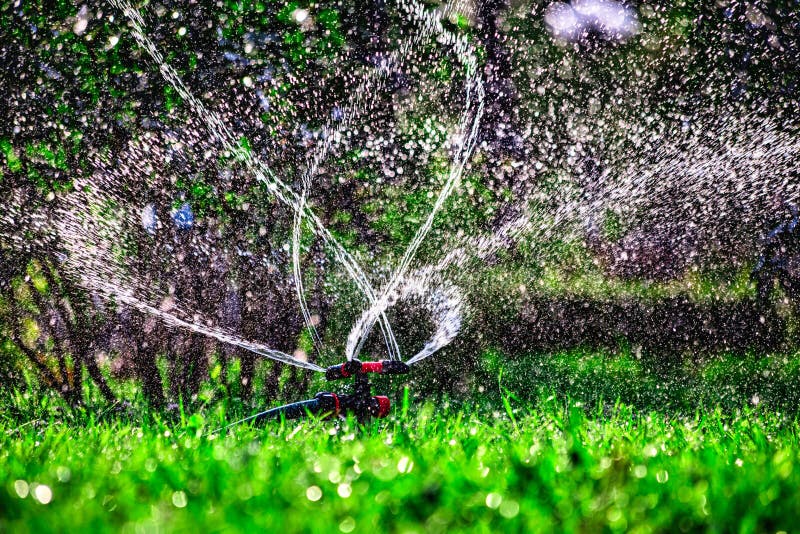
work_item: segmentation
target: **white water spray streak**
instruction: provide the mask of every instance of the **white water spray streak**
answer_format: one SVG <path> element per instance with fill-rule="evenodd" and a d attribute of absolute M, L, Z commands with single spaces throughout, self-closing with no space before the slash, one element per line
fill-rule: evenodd
<path fill-rule="evenodd" d="M 302 316 L 317 350 L 321 351 L 322 341 L 313 323 L 305 297 L 300 260 L 300 240 L 304 208 L 312 185 L 312 180 L 334 144 L 346 127 L 352 123 L 353 119 L 373 108 L 374 100 L 368 99 L 363 105 L 364 96 L 381 87 L 381 82 L 399 62 L 400 54 L 394 50 L 390 55 L 388 63 L 382 62 L 373 69 L 368 70 L 363 76 L 363 80 L 353 92 L 354 97 L 349 100 L 342 111 L 342 118 L 334 128 L 332 118 L 328 119 L 322 129 L 321 141 L 307 158 L 308 163 L 301 179 L 300 209 L 295 211 L 293 219 L 292 240 L 292 265 L 296 291 Z M 400 359 L 400 352 L 394 337 L 387 334 L 387 330 L 383 321 L 380 324 L 390 359 Z M 379 82 L 373 86 L 376 77 Z"/>
<path fill-rule="evenodd" d="M 407 275 L 397 284 L 392 292 L 383 296 L 379 302 L 385 312 L 400 301 L 412 297 L 422 298 L 436 325 L 435 331 L 423 347 L 406 362 L 410 365 L 425 359 L 450 343 L 458 335 L 465 319 L 466 309 L 465 296 L 455 285 L 447 281 L 446 272 L 456 269 L 462 270 L 472 262 L 483 260 L 514 243 L 520 236 L 533 230 L 535 222 L 525 208 L 518 208 L 516 217 L 493 232 L 470 239 L 466 245 L 452 250 L 435 264 L 420 268 Z M 374 310 L 365 310 L 359 318 L 353 331 L 362 331 Z"/>
<path fill-rule="evenodd" d="M 305 206 L 307 191 L 306 185 L 304 183 L 300 199 L 301 210 L 295 211 L 293 217 L 292 242 L 292 264 L 294 284 L 300 310 L 307 330 L 311 336 L 313 346 L 320 353 L 323 348 L 323 344 L 311 317 L 305 296 L 300 259 L 300 237 L 302 226 L 302 218 L 301 211 Z"/>
<path fill-rule="evenodd" d="M 741 222 L 755 222 L 766 215 L 776 195 L 783 196 L 783 202 L 795 202 L 800 194 L 800 182 L 797 178 L 800 170 L 800 138 L 797 131 L 786 131 L 787 126 L 751 113 L 743 113 L 737 116 L 724 117 L 705 127 L 692 130 L 680 139 L 646 151 L 622 163 L 611 172 L 603 173 L 593 188 L 595 199 L 582 207 L 583 213 L 597 212 L 601 209 L 632 214 L 642 210 L 653 209 L 651 205 L 660 198 L 668 198 L 672 190 L 678 190 L 688 203 L 680 209 L 685 211 L 685 218 L 696 224 L 713 220 L 740 206 L 750 208 L 738 211 Z M 672 220 L 680 223 L 677 212 Z"/>
<path fill-rule="evenodd" d="M 146 50 L 164 78 L 203 120 L 208 131 L 225 149 L 239 158 L 258 180 L 264 183 L 272 194 L 280 201 L 296 211 L 300 211 L 312 224 L 312 231 L 333 249 L 335 256 L 370 303 L 376 301 L 376 296 L 366 276 L 352 256 L 338 242 L 320 220 L 305 204 L 291 188 L 283 182 L 259 159 L 253 156 L 251 152 L 239 146 L 236 137 L 218 115 L 209 110 L 190 92 L 176 72 L 165 60 L 145 31 L 144 21 L 138 11 L 125 0 L 108 0 L 110 4 L 123 12 L 132 25 L 132 33 L 138 44 Z M 397 345 L 387 319 L 383 315 L 381 319 L 389 342 L 389 353 L 394 353 L 391 347 Z"/>
<path fill-rule="evenodd" d="M 303 295 L 302 282 L 299 266 L 299 227 L 305 214 L 314 224 L 315 233 L 334 246 L 335 253 L 353 279 L 373 304 L 376 300 L 367 280 L 350 255 L 342 249 L 320 222 L 306 207 L 305 198 L 310 181 L 310 173 L 306 173 L 303 180 L 304 190 L 299 198 L 260 161 L 254 159 L 250 153 L 238 147 L 235 138 L 223 122 L 192 95 L 146 34 L 140 14 L 123 0 L 108 0 L 116 7 L 122 10 L 131 22 L 135 39 L 146 50 L 159 67 L 161 74 L 205 121 L 208 128 L 226 149 L 244 161 L 245 165 L 255 171 L 256 177 L 265 182 L 272 193 L 295 210 L 293 237 L 293 263 L 298 293 L 304 320 L 313 327 Z M 457 163 L 453 168 L 429 216 L 416 235 L 383 293 L 387 295 L 395 289 L 429 230 L 436 215 L 456 185 L 473 150 L 482 111 L 482 84 L 477 72 L 477 64 L 466 40 L 446 32 L 434 14 L 426 11 L 422 5 L 413 2 L 407 5 L 402 4 L 412 16 L 420 22 L 426 35 L 434 31 L 444 38 L 445 44 L 451 44 L 468 69 L 466 87 L 467 103 L 460 128 L 462 132 L 468 131 L 457 152 Z M 396 350 L 396 342 L 384 314 L 371 314 L 370 328 L 378 317 L 382 319 L 390 357 L 400 357 Z M 478 93 L 477 106 L 470 129 L 468 123 L 471 114 L 470 103 L 473 90 Z M 327 150 L 327 140 L 334 137 L 325 136 L 326 144 L 311 167 L 313 173 Z M 348 351 L 348 358 L 352 357 L 353 351 Z"/>
<path fill-rule="evenodd" d="M 132 308 L 160 319 L 166 326 L 184 329 L 190 332 L 210 337 L 227 344 L 240 347 L 254 353 L 277 361 L 313 371 L 324 372 L 324 368 L 313 363 L 297 359 L 287 354 L 264 345 L 243 339 L 223 329 L 204 326 L 184 320 L 171 313 L 156 308 L 144 302 L 132 295 L 130 291 L 124 288 L 94 280 L 88 281 L 84 279 L 88 286 L 97 291 L 108 299 L 113 299 Z"/>
<path fill-rule="evenodd" d="M 114 259 L 118 252 L 114 249 L 120 242 L 111 236 L 123 235 L 127 224 L 135 226 L 139 215 L 135 210 L 127 211 L 125 199 L 120 192 L 77 176 L 75 180 L 76 191 L 69 196 L 70 200 L 57 210 L 56 227 L 61 247 L 66 253 L 63 266 L 74 274 L 84 287 L 107 300 L 115 301 L 157 318 L 168 327 L 178 328 L 209 337 L 230 345 L 237 346 L 254 353 L 280 362 L 315 371 L 325 371 L 320 366 L 294 357 L 260 343 L 246 340 L 225 329 L 209 326 L 195 316 L 190 320 L 181 317 L 184 313 L 173 303 L 154 306 L 137 294 L 137 284 L 132 275 L 118 267 Z M 86 209 L 92 211 L 111 205 L 119 207 L 117 211 L 106 216 L 87 216 Z"/>
<path fill-rule="evenodd" d="M 431 38 L 434 25 L 428 24 L 409 38 L 404 40 L 398 50 L 389 51 L 375 66 L 362 74 L 362 82 L 351 92 L 353 96 L 342 109 L 342 117 L 334 127 L 334 122 L 330 117 L 323 126 L 320 136 L 321 140 L 307 158 L 308 163 L 301 179 L 302 187 L 300 198 L 301 206 L 305 203 L 314 177 L 333 146 L 340 138 L 342 133 L 354 120 L 375 107 L 376 100 L 363 97 L 380 90 L 384 85 L 385 79 L 400 66 L 405 58 L 410 57 L 414 49 L 425 40 Z M 304 293 L 300 260 L 300 239 L 302 220 L 302 210 L 297 210 L 293 221 L 292 258 L 296 290 L 301 311 L 306 325 L 317 345 L 322 343 L 311 320 Z M 388 349 L 389 359 L 400 359 L 400 351 L 395 339 L 387 337 L 383 322 L 380 324 Z M 468 104 L 465 108 L 465 113 L 469 112 Z M 471 80 L 467 76 L 467 84 Z"/>
<path fill-rule="evenodd" d="M 465 106 L 458 129 L 461 137 L 449 174 L 427 218 L 417 231 L 377 301 L 373 302 L 366 313 L 366 320 L 357 322 L 349 334 L 345 351 L 347 358 L 350 359 L 359 352 L 377 318 L 383 315 L 391 297 L 403 280 L 419 248 L 430 230 L 437 215 L 458 184 L 465 167 L 472 155 L 476 145 L 478 130 L 483 113 L 484 97 L 483 83 L 477 68 L 478 63 L 471 45 L 463 36 L 456 36 L 444 29 L 436 13 L 427 12 L 422 4 L 411 2 L 400 2 L 401 9 L 417 19 L 426 32 L 434 32 L 440 36 L 444 42 L 453 48 L 466 71 L 465 82 Z M 475 109 L 471 110 L 473 98 L 475 99 Z"/>
<path fill-rule="evenodd" d="M 528 196 L 511 211 L 517 214 L 494 232 L 470 239 L 465 245 L 452 250 L 436 263 L 414 271 L 391 297 L 379 302 L 388 309 L 401 299 L 405 284 L 427 287 L 432 295 L 445 278 L 457 277 L 474 263 L 486 259 L 524 237 L 529 241 L 543 243 L 553 239 L 568 240 L 584 240 L 587 220 L 599 220 L 610 211 L 622 215 L 626 220 L 631 217 L 669 221 L 676 236 L 701 229 L 706 245 L 713 247 L 718 226 L 727 224 L 726 217 L 735 212 L 742 226 L 756 227 L 764 223 L 770 212 L 781 205 L 800 203 L 800 138 L 790 129 L 752 113 L 743 112 L 708 124 L 694 131 L 661 140 L 656 149 L 640 150 L 631 157 L 623 157 L 613 163 L 590 184 L 573 183 L 574 176 L 569 177 L 558 195 L 542 191 Z M 406 362 L 412 365 L 452 342 L 465 319 L 459 315 L 466 307 L 458 294 L 454 301 L 446 303 L 451 313 L 422 350 Z M 676 211 L 672 204 L 662 202 L 679 190 L 685 201 Z M 360 329 L 368 319 L 366 311 L 357 321 L 355 329 Z M 523 206 L 528 202 L 548 207 L 532 211 Z"/>
<path fill-rule="evenodd" d="M 391 51 L 376 69 L 367 72 L 365 78 L 354 92 L 354 101 L 349 102 L 344 114 L 345 119 L 333 129 L 330 119 L 323 128 L 322 141 L 308 159 L 309 163 L 302 177 L 302 191 L 300 197 L 301 210 L 297 210 L 293 223 L 292 262 L 298 299 L 304 320 L 315 341 L 319 340 L 308 310 L 303 289 L 300 262 L 300 229 L 302 222 L 302 209 L 311 186 L 311 181 L 339 134 L 352 119 L 367 110 L 359 105 L 362 95 L 369 94 L 370 87 L 376 77 L 382 78 L 393 70 L 419 43 L 435 34 L 444 37 L 444 41 L 455 48 L 459 59 L 465 68 L 465 104 L 459 127 L 462 139 L 454 157 L 455 162 L 427 218 L 418 230 L 382 294 L 384 300 L 396 289 L 411 263 L 415 254 L 431 227 L 436 216 L 456 186 L 466 164 L 474 150 L 483 109 L 483 85 L 477 69 L 477 61 L 472 49 L 462 36 L 455 36 L 444 29 L 436 13 L 425 9 L 422 5 L 416 2 L 401 3 L 400 7 L 421 27 L 411 39 L 404 41 L 399 50 Z M 358 350 L 375 321 L 382 316 L 379 305 L 373 303 L 370 324 L 357 342 L 358 346 L 348 344 L 346 355 L 350 360 Z M 389 355 L 391 359 L 399 358 L 399 351 L 395 341 L 394 350 L 389 345 Z M 473 93 L 477 93 L 477 110 L 472 110 Z M 445 10 L 445 14 L 450 8 L 449 4 Z"/>

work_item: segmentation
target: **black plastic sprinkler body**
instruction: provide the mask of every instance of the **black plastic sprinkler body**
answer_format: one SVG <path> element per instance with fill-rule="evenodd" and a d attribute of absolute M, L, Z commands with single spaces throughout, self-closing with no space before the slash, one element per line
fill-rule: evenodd
<path fill-rule="evenodd" d="M 388 416 L 391 404 L 389 398 L 381 395 L 372 396 L 368 373 L 397 375 L 410 373 L 410 368 L 405 362 L 390 360 L 371 362 L 363 362 L 354 359 L 326 369 L 325 376 L 329 382 L 353 377 L 355 381 L 353 394 L 339 394 L 331 392 L 318 392 L 314 398 L 274 408 L 251 416 L 231 424 L 227 428 L 247 421 L 262 422 L 273 420 L 302 418 L 310 415 L 326 417 L 337 417 L 352 414 L 362 423 L 372 417 L 381 418 Z"/>

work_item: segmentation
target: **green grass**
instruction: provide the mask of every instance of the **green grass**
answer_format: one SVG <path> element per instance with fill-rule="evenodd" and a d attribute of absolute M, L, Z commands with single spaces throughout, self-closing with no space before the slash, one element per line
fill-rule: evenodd
<path fill-rule="evenodd" d="M 723 354 L 672 358 L 657 355 L 636 353 L 627 347 L 614 353 L 600 350 L 577 350 L 513 357 L 491 350 L 485 352 L 482 360 L 487 376 L 501 376 L 500 387 L 509 389 L 515 397 L 528 400 L 537 398 L 546 389 L 562 396 L 570 396 L 590 406 L 619 400 L 637 410 L 685 414 L 700 410 L 719 408 L 731 414 L 744 405 L 757 406 L 774 413 L 798 414 L 800 406 L 800 353 L 756 355 Z"/>
<path fill-rule="evenodd" d="M 133 383 L 118 383 L 121 395 L 135 402 L 125 408 L 96 405 L 81 410 L 66 410 L 56 393 L 30 389 L 0 402 L 0 532 L 75 530 L 138 532 L 204 530 L 428 532 L 477 531 L 614 531 L 655 532 L 693 531 L 788 532 L 800 520 L 799 407 L 800 354 L 753 356 L 722 355 L 669 362 L 623 350 L 616 353 L 580 351 L 511 357 L 490 350 L 482 356 L 469 403 L 440 397 L 423 403 L 399 402 L 391 418 L 361 426 L 351 421 L 316 421 L 275 423 L 259 428 L 240 426 L 217 436 L 211 431 L 252 411 L 218 384 L 205 384 L 203 397 L 168 415 L 147 411 Z M 426 388 L 424 379 L 412 387 L 420 393 Z M 383 390 L 397 390 L 397 382 Z"/>
<path fill-rule="evenodd" d="M 250 530 L 273 532 L 389 532 L 514 531 L 525 532 L 625 530 L 640 532 L 704 529 L 741 532 L 791 530 L 800 518 L 800 461 L 797 420 L 746 407 L 731 414 L 712 409 L 681 417 L 637 411 L 623 404 L 591 408 L 556 394 L 523 405 L 506 396 L 508 414 L 500 402 L 495 412 L 488 404 L 459 406 L 442 403 L 412 406 L 406 415 L 360 427 L 352 421 L 273 424 L 262 428 L 238 427 L 225 436 L 205 436 L 221 422 L 211 412 L 171 424 L 155 420 L 98 422 L 87 416 L 69 423 L 35 420 L 26 424 L 0 422 L 0 531 L 21 532 L 63 531 Z"/>

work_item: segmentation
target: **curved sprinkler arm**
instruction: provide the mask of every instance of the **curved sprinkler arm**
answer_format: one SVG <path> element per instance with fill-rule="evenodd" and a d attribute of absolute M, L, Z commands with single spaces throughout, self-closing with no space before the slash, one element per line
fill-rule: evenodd
<path fill-rule="evenodd" d="M 406 374 L 410 372 L 410 369 L 406 363 L 398 360 L 385 360 L 373 362 L 364 362 L 354 359 L 338 365 L 328 367 L 325 371 L 325 376 L 328 381 L 332 381 L 368 373 L 383 374 Z"/>

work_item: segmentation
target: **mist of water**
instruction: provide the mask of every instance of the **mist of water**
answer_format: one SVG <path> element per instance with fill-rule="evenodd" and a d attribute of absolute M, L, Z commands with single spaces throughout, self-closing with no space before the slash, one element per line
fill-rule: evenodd
<path fill-rule="evenodd" d="M 312 179 L 332 144 L 351 120 L 369 109 L 361 100 L 362 95 L 380 87 L 374 80 L 392 69 L 392 62 L 399 62 L 409 50 L 435 35 L 441 44 L 452 47 L 466 69 L 465 86 L 466 100 L 459 127 L 461 142 L 455 147 L 454 164 L 428 216 L 408 248 L 383 292 L 385 296 L 395 290 L 432 225 L 433 220 L 453 191 L 474 148 L 482 110 L 482 87 L 474 55 L 465 39 L 447 32 L 436 15 L 415 2 L 400 3 L 401 11 L 418 24 L 420 30 L 399 49 L 389 54 L 389 63 L 367 72 L 353 99 L 342 111 L 347 120 L 332 126 L 331 121 L 323 128 L 322 142 L 310 153 L 306 170 L 301 177 L 302 191 L 297 194 L 256 156 L 242 147 L 223 119 L 194 96 L 148 36 L 141 15 L 125 0 L 110 0 L 112 5 L 123 12 L 130 22 L 132 35 L 154 62 L 164 78 L 186 102 L 221 148 L 232 154 L 283 203 L 293 211 L 292 253 L 294 277 L 301 312 L 315 342 L 321 341 L 315 330 L 305 301 L 300 268 L 300 229 L 304 219 L 310 220 L 312 232 L 327 244 L 374 309 L 377 298 L 366 276 L 353 257 L 342 248 L 307 205 L 306 198 L 312 184 Z M 61 233 L 68 245 L 67 265 L 73 268 L 86 287 L 131 306 L 143 312 L 156 315 L 170 326 L 187 328 L 283 362 L 309 368 L 313 365 L 279 352 L 239 339 L 226 332 L 205 327 L 180 318 L 149 304 L 129 288 L 142 285 L 132 275 L 126 274 L 106 260 L 114 252 L 86 244 L 101 242 L 123 228 L 109 228 L 108 220 L 103 222 L 93 235 L 86 229 L 83 208 L 87 205 L 108 203 L 110 197 L 74 200 L 71 206 L 61 211 L 63 225 Z M 371 313 L 370 328 L 376 320 L 380 320 L 390 358 L 399 358 L 399 348 L 384 313 Z M 96 180 L 86 183 L 85 191 L 98 190 Z M 420 296 L 424 290 L 419 286 L 408 286 L 416 288 L 410 292 Z M 116 205 L 124 207 L 124 199 L 118 197 Z"/>
<path fill-rule="evenodd" d="M 400 359 L 402 354 L 386 312 L 402 301 L 413 300 L 427 310 L 433 322 L 433 335 L 407 361 L 414 364 L 448 345 L 468 321 L 470 291 L 464 273 L 472 272 L 493 255 L 519 241 L 599 240 L 603 223 L 612 215 L 629 224 L 624 237 L 611 246 L 612 263 L 636 262 L 657 239 L 675 249 L 671 252 L 690 258 L 731 239 L 732 221 L 754 234 L 768 213 L 787 203 L 800 203 L 798 127 L 790 120 L 771 118 L 756 104 L 713 107 L 684 118 L 681 124 L 652 118 L 653 101 L 640 94 L 614 96 L 602 106 L 590 97 L 585 109 L 567 102 L 535 114 L 524 133 L 526 144 L 543 146 L 541 156 L 511 170 L 488 169 L 489 180 L 509 176 L 524 186 L 494 230 L 475 236 L 459 237 L 459 243 L 420 266 L 417 254 L 474 158 L 484 114 L 485 89 L 474 47 L 465 37 L 445 30 L 441 19 L 468 9 L 452 3 L 434 11 L 417 2 L 404 0 L 396 4 L 400 14 L 415 29 L 372 65 L 358 67 L 349 97 L 323 125 L 299 175 L 299 185 L 267 164 L 270 154 L 257 154 L 245 147 L 231 125 L 237 112 L 235 99 L 224 113 L 211 109 L 188 88 L 148 34 L 142 15 L 125 0 L 108 0 L 130 21 L 131 35 L 151 59 L 163 78 L 186 101 L 191 115 L 179 133 L 165 132 L 165 147 L 143 135 L 115 164 L 98 164 L 95 174 L 76 178 L 76 192 L 59 211 L 58 243 L 68 252 L 64 263 L 92 292 L 156 317 L 171 327 L 192 331 L 285 363 L 320 371 L 320 366 L 237 336 L 234 332 L 214 326 L 184 304 L 163 296 L 136 268 L 119 261 L 118 238 L 137 224 L 150 234 L 160 223 L 153 207 L 131 206 L 119 184 L 146 171 L 146 162 L 182 151 L 183 145 L 215 155 L 228 153 L 249 177 L 262 184 L 292 215 L 290 246 L 294 288 L 303 320 L 321 355 L 325 349 L 306 300 L 301 264 L 303 228 L 307 228 L 327 247 L 361 294 L 366 304 L 346 338 L 345 355 L 348 359 L 359 355 L 375 323 L 380 326 L 389 359 Z M 422 47 L 434 44 L 456 56 L 464 81 L 456 119 L 447 129 L 453 142 L 446 172 L 425 216 L 396 264 L 383 266 L 383 275 L 366 271 L 314 213 L 309 200 L 322 169 L 358 121 L 367 121 L 378 104 L 369 97 L 386 90 L 386 80 Z M 543 21 L 555 38 L 578 43 L 589 33 L 602 33 L 607 40 L 623 41 L 643 29 L 632 8 L 612 1 L 555 3 L 543 13 Z M 540 67 L 543 100 L 557 84 L 554 69 L 579 70 L 566 52 L 559 67 Z M 0 214 L 0 225 L 21 220 L 36 217 L 13 209 Z M 642 113 L 617 112 L 615 102 L 637 101 Z M 568 146 L 559 146 L 553 141 L 562 122 L 570 134 Z M 93 211 L 113 206 L 113 216 L 98 217 Z M 28 246 L 22 236 L 10 236 L 16 247 Z"/>

